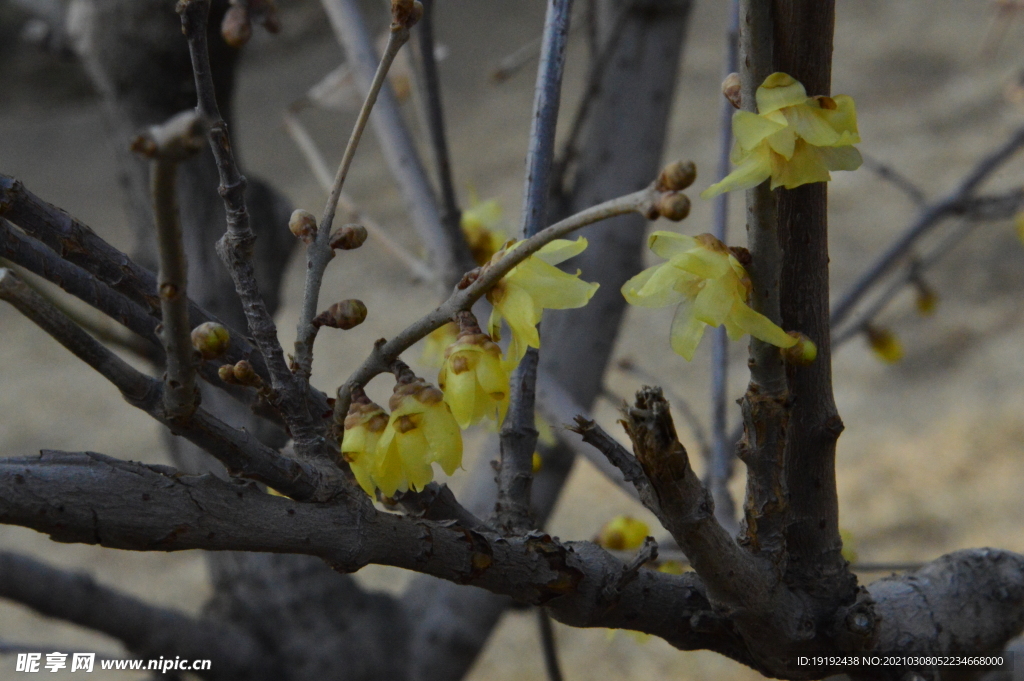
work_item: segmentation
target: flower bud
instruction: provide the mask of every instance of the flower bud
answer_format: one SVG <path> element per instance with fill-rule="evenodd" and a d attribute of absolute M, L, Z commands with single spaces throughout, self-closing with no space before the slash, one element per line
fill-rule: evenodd
<path fill-rule="evenodd" d="M 870 347 L 882 361 L 888 364 L 896 363 L 903 357 L 904 351 L 902 345 L 897 337 L 891 330 L 869 326 L 865 329 Z"/>
<path fill-rule="evenodd" d="M 661 191 L 679 191 L 691 186 L 696 178 L 697 173 L 695 165 L 692 161 L 676 161 L 663 168 L 657 179 L 656 188 Z"/>
<path fill-rule="evenodd" d="M 532 456 L 531 468 L 533 474 L 536 474 L 542 470 L 543 466 L 543 460 L 540 454 L 535 451 Z"/>
<path fill-rule="evenodd" d="M 330 246 L 332 249 L 345 250 L 353 250 L 358 248 L 363 245 L 367 238 L 367 232 L 364 226 L 354 224 L 343 226 L 331 234 L 330 239 Z"/>
<path fill-rule="evenodd" d="M 614 518 L 603 526 L 595 541 L 604 548 L 614 550 L 632 550 L 640 547 L 649 533 L 649 529 L 646 523 L 626 515 L 621 515 Z"/>
<path fill-rule="evenodd" d="M 315 240 L 317 232 L 317 224 L 316 219 L 310 212 L 300 209 L 295 209 L 289 220 L 289 228 L 292 233 L 306 244 L 310 244 Z"/>
<path fill-rule="evenodd" d="M 367 315 L 367 308 L 362 301 L 355 299 L 347 299 L 334 304 L 311 321 L 315 327 L 326 326 L 345 330 L 353 328 L 363 322 Z"/>
<path fill-rule="evenodd" d="M 673 221 L 680 221 L 686 218 L 690 214 L 691 203 L 687 196 L 683 194 L 673 192 L 662 195 L 657 204 L 657 211 L 659 215 Z"/>
<path fill-rule="evenodd" d="M 392 0 L 391 4 L 392 12 L 392 30 L 403 27 L 410 28 L 417 23 L 422 16 L 423 12 L 423 5 L 417 0 Z"/>
<path fill-rule="evenodd" d="M 739 74 L 734 72 L 729 74 L 724 80 L 722 84 L 722 93 L 735 109 L 740 109 L 742 105 L 741 86 L 741 80 Z"/>
<path fill-rule="evenodd" d="M 248 42 L 252 33 L 251 23 L 247 8 L 242 5 L 232 5 L 225 14 L 221 26 L 221 34 L 226 43 L 235 49 L 240 48 Z"/>
<path fill-rule="evenodd" d="M 922 281 L 915 282 L 916 294 L 915 306 L 918 313 L 922 316 L 929 316 L 935 313 L 939 299 L 936 291 Z"/>
<path fill-rule="evenodd" d="M 191 333 L 191 341 L 193 346 L 201 355 L 204 360 L 209 360 L 221 357 L 227 350 L 230 344 L 230 334 L 224 326 L 215 322 L 206 322 L 194 328 Z"/>
<path fill-rule="evenodd" d="M 812 363 L 817 357 L 817 348 L 814 342 L 809 339 L 806 335 L 796 331 L 789 331 L 788 335 L 797 339 L 797 343 L 788 348 L 781 349 L 781 353 L 783 358 L 786 363 L 796 366 L 806 366 Z"/>
<path fill-rule="evenodd" d="M 262 387 L 262 380 L 255 371 L 250 363 L 246 360 L 241 360 L 233 366 L 233 372 L 235 381 L 240 384 L 252 387 Z"/>
<path fill-rule="evenodd" d="M 223 382 L 234 385 L 238 385 L 238 381 L 235 379 L 234 370 L 234 366 L 230 364 L 223 364 L 218 369 L 218 376 Z"/>

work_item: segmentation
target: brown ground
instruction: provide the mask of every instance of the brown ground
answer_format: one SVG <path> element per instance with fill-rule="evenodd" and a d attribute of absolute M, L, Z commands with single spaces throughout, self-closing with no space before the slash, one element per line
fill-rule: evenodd
<path fill-rule="evenodd" d="M 966 244 L 928 277 L 943 301 L 935 317 L 915 317 L 910 295 L 899 299 L 882 318 L 900 334 L 908 351 L 902 364 L 882 366 L 858 340 L 841 350 L 835 359 L 835 392 L 847 429 L 840 440 L 838 460 L 842 522 L 861 561 L 918 561 L 960 548 L 989 545 L 1024 552 L 1020 485 L 1024 477 L 1024 367 L 1020 352 L 1024 251 L 1008 223 L 982 225 Z M 865 152 L 900 169 L 933 197 L 948 191 L 982 154 L 999 145 L 1022 119 L 1022 111 L 1004 99 L 1003 88 L 1017 76 L 1024 22 L 1009 23 L 1004 42 L 990 55 L 981 51 L 995 18 L 987 2 L 839 0 L 833 89 L 856 97 Z M 38 57 L 4 51 L 0 63 L 0 171 L 20 177 L 37 193 L 80 217 L 118 246 L 130 247 L 99 110 L 73 72 Z M 445 4 L 440 37 L 452 50 L 443 68 L 458 186 L 474 185 L 483 197 L 499 196 L 514 224 L 528 127 L 532 77 L 528 72 L 496 89 L 485 78 L 492 65 L 540 27 L 544 3 L 533 0 L 514 5 L 451 0 Z M 157 426 L 122 402 L 116 391 L 8 307 L 1 306 L 0 322 L 0 456 L 24 456 L 43 448 L 86 449 L 143 461 L 163 461 Z M 271 179 L 300 206 L 316 211 L 324 198 L 279 124 L 281 109 L 334 65 L 340 56 L 329 35 L 303 25 L 300 13 L 293 24 L 302 40 L 250 49 L 239 92 L 240 142 L 249 172 Z M 400 265 L 374 246 L 335 263 L 326 282 L 327 297 L 361 296 L 371 310 L 368 322 L 357 330 L 321 339 L 315 380 L 323 389 L 337 385 L 377 337 L 390 335 L 435 302 L 430 291 L 406 287 L 398 297 L 386 286 L 405 277 Z M 208 591 L 201 554 L 139 554 L 56 544 L 29 530 L 0 526 L 0 545 L 83 570 L 148 600 L 196 611 Z M 568 679 L 751 678 L 753 673 L 712 653 L 681 653 L 660 642 L 557 627 Z M 703 172 L 697 188 L 705 187 L 714 162 L 725 3 L 698 2 L 681 74 L 668 157 L 692 158 Z M 866 170 L 838 175 L 831 187 L 833 289 L 841 292 L 860 269 L 906 225 L 916 210 L 902 194 Z M 689 364 L 667 350 L 669 311 L 634 310 L 616 355 L 632 358 L 706 413 L 708 349 Z M 646 515 L 581 462 L 552 521 L 551 531 L 565 538 L 590 538 L 605 518 L 624 512 Z M 471 675 L 474 680 L 542 678 L 533 616 L 507 616 Z M 116 642 L 37 616 L 18 606 L 0 603 L 0 641 L 43 643 L 65 651 L 85 648 L 120 653 Z M 372 139 L 358 156 L 349 188 L 371 213 L 416 247 Z M 310 114 L 307 119 L 332 158 L 338 157 L 350 120 L 336 114 Z M 302 271 L 293 266 L 279 325 L 287 341 L 293 330 Z M 682 227 L 690 234 L 709 230 L 710 207 L 695 197 L 694 213 Z M 1019 186 L 1024 164 L 1017 160 L 992 178 L 992 188 Z M 627 396 L 640 381 L 615 369 L 607 378 L 612 391 Z M 579 89 L 583 50 L 571 51 L 569 104 Z M 743 393 L 742 344 L 736 344 L 732 393 Z M 0 14 L 0 50 L 11 49 L 10 11 Z M 379 584 L 395 577 L 381 569 L 365 571 L 368 582 Z M 0 679 L 15 678 L 13 658 L 0 659 Z M 612 429 L 614 409 L 603 403 L 596 416 Z M 665 347 L 649 351 L 646 340 L 664 337 Z M 592 509 L 593 499 L 605 500 L 598 514 Z"/>

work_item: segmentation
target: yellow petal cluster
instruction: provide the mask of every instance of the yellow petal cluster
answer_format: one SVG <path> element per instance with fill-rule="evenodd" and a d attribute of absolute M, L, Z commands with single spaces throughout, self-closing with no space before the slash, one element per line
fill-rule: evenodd
<path fill-rule="evenodd" d="M 438 378 L 438 384 L 444 394 L 444 398 L 459 426 L 464 429 L 487 417 L 501 425 L 509 404 L 509 373 L 503 365 L 500 348 L 492 339 L 475 328 L 475 332 L 464 332 L 445 351 L 445 360 Z"/>
<path fill-rule="evenodd" d="M 729 251 L 727 247 L 709 233 L 694 237 L 656 230 L 649 238 L 649 248 L 668 262 L 648 268 L 625 283 L 621 290 L 629 304 L 644 307 L 661 307 L 674 304 L 678 305 L 671 329 L 671 345 L 674 351 L 686 359 L 691 360 L 707 326 L 725 325 L 730 339 L 735 340 L 747 334 L 781 348 L 790 348 L 798 342 L 797 338 L 788 334 L 763 315 L 750 308 L 747 303 L 751 288 L 749 277 L 742 265 Z"/>
<path fill-rule="evenodd" d="M 736 170 L 700 194 L 707 199 L 728 191 L 752 188 L 771 178 L 771 189 L 781 186 L 790 189 L 809 183 L 829 181 L 831 170 L 854 170 L 862 164 L 861 154 L 853 145 L 860 142 L 853 99 L 845 95 L 808 97 L 803 85 L 785 73 L 773 73 L 756 91 L 758 114 L 746 111 L 736 111 L 731 124 L 735 141 L 731 158 Z"/>
<path fill-rule="evenodd" d="M 479 265 L 487 263 L 491 258 L 502 246 L 506 239 L 506 235 L 497 227 L 501 224 L 502 210 L 500 205 L 494 198 L 480 202 L 472 191 L 468 207 L 462 211 L 460 226 L 475 262 Z"/>
<path fill-rule="evenodd" d="M 529 347 L 539 348 L 540 340 L 536 326 L 540 322 L 543 309 L 566 309 L 584 307 L 598 288 L 598 284 L 585 282 L 579 279 L 579 270 L 574 276 L 558 269 L 556 265 L 582 252 L 587 246 L 587 240 L 581 237 L 574 241 L 555 239 L 515 267 L 486 294 L 493 307 L 488 326 L 489 335 L 495 340 L 500 340 L 502 320 L 507 323 L 511 331 L 511 339 L 504 363 L 508 371 L 517 366 Z M 512 242 L 492 257 L 495 262 L 516 245 Z"/>
<path fill-rule="evenodd" d="M 346 420 L 342 449 L 343 456 L 348 460 L 359 484 L 371 496 L 378 487 L 384 495 L 391 498 L 397 491 L 422 490 L 433 478 L 432 463 L 438 463 L 449 476 L 461 465 L 462 455 L 461 432 L 440 390 L 417 378 L 409 381 L 398 383 L 389 402 L 392 411 L 390 417 L 377 405 L 353 405 Z"/>
<path fill-rule="evenodd" d="M 615 517 L 603 526 L 597 537 L 597 543 L 605 548 L 613 550 L 632 550 L 640 547 L 649 533 L 649 528 L 646 523 L 627 515 L 621 515 Z"/>

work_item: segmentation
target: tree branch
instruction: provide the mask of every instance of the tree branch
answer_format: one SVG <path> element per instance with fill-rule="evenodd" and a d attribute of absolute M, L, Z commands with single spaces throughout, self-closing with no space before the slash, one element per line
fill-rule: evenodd
<path fill-rule="evenodd" d="M 303 301 L 297 326 L 294 363 L 298 374 L 308 381 L 312 371 L 313 348 L 318 328 L 312 321 L 316 315 L 322 280 L 327 266 L 334 256 L 334 249 L 330 246 L 331 232 L 340 194 L 364 130 L 381 89 L 385 85 L 388 72 L 399 50 L 409 40 L 411 27 L 417 19 L 407 14 L 413 6 L 412 0 L 393 0 L 392 5 L 393 18 L 385 51 L 375 71 L 342 157 L 314 241 L 307 246 L 307 265 Z M 399 8 L 405 8 L 400 14 Z"/>
<path fill-rule="evenodd" d="M 183 436 L 222 462 L 230 472 L 261 481 L 294 498 L 307 499 L 317 493 L 321 474 L 304 463 L 282 457 L 245 431 L 235 430 L 201 409 L 196 410 L 189 419 L 181 420 L 169 417 L 162 407 L 162 384 L 136 370 L 75 325 L 6 269 L 0 269 L 0 296 L 117 387 L 129 404 L 141 409 L 166 426 L 175 434 Z"/>
<path fill-rule="evenodd" d="M 60 570 L 23 555 L 0 550 L 0 596 L 27 606 L 44 615 L 57 618 L 107 634 L 123 642 L 132 653 L 140 657 L 176 657 L 212 660 L 210 673 L 198 675 L 204 678 L 229 679 L 276 679 L 273 663 L 256 640 L 241 630 L 228 624 L 194 618 L 175 610 L 157 607 L 97 583 L 88 575 Z"/>
<path fill-rule="evenodd" d="M 159 126 L 155 126 L 134 141 L 133 146 L 137 152 L 151 159 L 151 188 L 159 258 L 158 283 L 162 322 L 159 333 L 165 355 L 165 374 L 163 395 L 164 411 L 169 418 L 179 420 L 188 418 L 198 406 L 198 394 L 195 382 L 195 352 L 191 342 L 188 314 L 187 261 L 183 243 L 176 190 L 177 168 L 179 163 L 194 155 L 202 148 L 202 122 L 194 111 L 188 110 Z"/>

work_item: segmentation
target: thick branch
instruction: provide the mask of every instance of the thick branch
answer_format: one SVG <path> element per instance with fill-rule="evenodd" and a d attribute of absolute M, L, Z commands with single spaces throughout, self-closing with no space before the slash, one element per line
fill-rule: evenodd
<path fill-rule="evenodd" d="M 353 571 L 371 562 L 419 571 L 461 584 L 473 585 L 532 604 L 546 604 L 553 617 L 572 626 L 626 628 L 654 634 L 683 649 L 709 648 L 745 662 L 748 655 L 725 620 L 711 611 L 698 578 L 692 573 L 676 577 L 644 568 L 623 578 L 624 564 L 590 542 L 561 543 L 542 533 L 503 538 L 494 533 L 472 531 L 447 521 L 439 523 L 382 513 L 364 505 L 303 504 L 261 492 L 254 485 L 223 481 L 212 476 L 186 477 L 166 467 L 137 464 L 90 453 L 44 452 L 41 458 L 0 459 L 0 521 L 46 532 L 57 541 L 96 544 L 121 549 L 170 551 L 193 549 L 294 553 L 321 556 L 341 571 Z"/>
<path fill-rule="evenodd" d="M 136 370 L 74 324 L 6 269 L 0 269 L 0 298 L 9 302 L 23 314 L 117 387 L 129 404 L 141 409 L 166 426 L 175 434 L 186 438 L 222 462 L 230 472 L 264 482 L 294 498 L 308 499 L 317 491 L 320 475 L 306 464 L 283 457 L 243 430 L 236 430 L 200 408 L 189 418 L 184 420 L 169 417 L 163 409 L 162 384 Z"/>
<path fill-rule="evenodd" d="M 276 679 L 272 662 L 264 653 L 259 643 L 247 634 L 231 625 L 193 618 L 180 612 L 147 604 L 133 597 L 97 583 L 87 574 L 67 572 L 15 553 L 0 551 L 0 596 L 25 605 L 44 615 L 57 618 L 107 634 L 122 641 L 129 650 L 138 657 L 176 657 L 211 660 L 211 671 L 200 676 L 213 679 Z"/>

